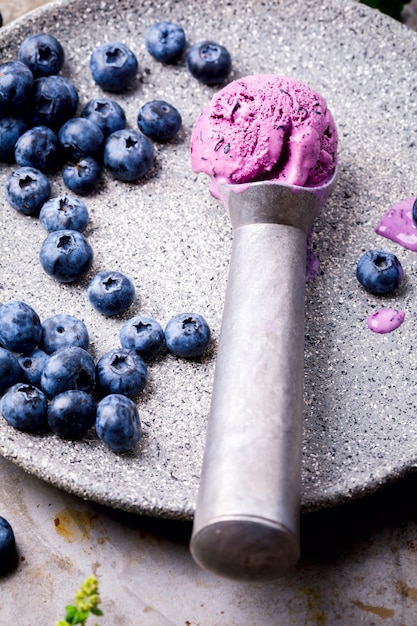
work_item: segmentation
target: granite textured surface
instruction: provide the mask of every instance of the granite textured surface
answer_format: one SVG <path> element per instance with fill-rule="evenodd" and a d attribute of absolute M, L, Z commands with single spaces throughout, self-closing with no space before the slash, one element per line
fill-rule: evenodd
<path fill-rule="evenodd" d="M 214 333 L 211 349 L 202 361 L 184 361 L 168 355 L 150 365 L 150 382 L 138 403 L 145 434 L 132 455 L 115 456 L 92 436 L 73 444 L 51 436 L 34 437 L 18 432 L 0 421 L 0 451 L 29 471 L 80 496 L 127 510 L 180 519 L 191 519 L 197 490 L 230 250 L 231 228 L 223 207 L 208 195 L 208 180 L 189 171 L 189 136 L 196 117 L 214 90 L 194 81 L 183 66 L 166 67 L 152 59 L 144 47 L 145 27 L 166 15 L 183 25 L 191 43 L 205 36 L 220 40 L 230 49 L 234 61 L 232 77 L 259 72 L 277 72 L 305 81 L 324 95 L 337 122 L 340 138 L 340 165 L 338 185 L 314 228 L 313 246 L 322 263 L 319 278 L 308 285 L 305 362 L 305 413 L 302 502 L 304 510 L 312 510 L 369 492 L 409 471 L 417 460 L 417 429 L 410 389 L 417 365 L 413 348 L 416 257 L 411 252 L 398 251 L 407 274 L 402 289 L 383 301 L 360 290 L 355 277 L 355 264 L 364 250 L 383 245 L 373 229 L 381 213 L 396 200 L 413 193 L 416 95 L 408 84 L 417 43 L 414 32 L 363 5 L 349 1 L 307 2 L 278 1 L 258 7 L 256 14 L 243 1 L 217 6 L 175 2 L 103 2 L 93 6 L 85 0 L 57 1 L 6 27 L 0 32 L 0 52 L 3 60 L 14 58 L 20 41 L 33 30 L 48 30 L 67 44 L 63 74 L 75 82 L 80 94 L 80 107 L 103 92 L 92 81 L 87 62 L 92 49 L 103 41 L 123 39 L 137 54 L 141 70 L 137 82 L 126 94 L 113 96 L 124 106 L 129 124 L 134 126 L 139 105 L 154 97 L 166 98 L 182 111 L 183 129 L 176 141 L 156 147 L 155 165 L 149 176 L 136 184 L 126 184 L 104 177 L 102 187 L 86 201 L 92 217 L 86 233 L 95 253 L 94 267 L 84 280 L 66 287 L 45 276 L 37 260 L 44 233 L 37 220 L 23 217 L 9 207 L 0 189 L 0 215 L 3 229 L 2 300 L 22 299 L 33 305 L 42 318 L 61 311 L 84 318 L 92 337 L 91 351 L 96 358 L 117 344 L 120 326 L 127 317 L 139 312 L 153 316 L 164 325 L 172 315 L 191 309 L 204 314 Z M 84 294 L 87 283 L 95 272 L 110 268 L 126 272 L 137 286 L 137 298 L 131 309 L 119 319 L 106 319 L 91 308 Z M 382 337 L 366 331 L 366 315 L 386 303 L 406 310 L 406 321 L 398 332 Z M 54 196 L 65 191 L 59 173 L 51 178 Z M 4 166 L 1 171 L 3 182 L 13 166 Z"/>
<path fill-rule="evenodd" d="M 112 624 L 230 626 L 281 626 L 308 625 L 373 626 L 408 626 L 417 622 L 416 560 L 417 510 L 415 503 L 416 477 L 412 474 L 368 497 L 302 517 L 302 561 L 286 579 L 262 585 L 232 583 L 199 571 L 188 554 L 189 523 L 143 517 L 100 506 L 66 493 L 22 470 L 16 464 L 0 458 L 0 513 L 9 519 L 15 530 L 19 553 L 18 570 L 0 582 L 0 624 L 23 626 L 52 623 L 63 616 L 63 606 L 71 601 L 80 582 L 92 572 L 98 576 L 102 592 L 104 617 L 98 620 L 101 626 Z M 359 135 L 367 130 L 366 117 L 370 117 L 370 144 L 363 157 L 350 148 L 342 153 L 349 175 L 343 177 L 338 201 L 342 198 L 343 223 L 338 231 L 336 204 L 330 209 L 337 242 L 351 243 L 349 221 L 353 213 L 365 248 L 377 241 L 372 231 L 374 215 L 398 194 L 413 193 L 412 148 L 403 152 L 404 127 L 412 119 L 413 101 L 407 95 L 416 40 L 399 25 L 375 12 L 344 3 L 283 2 L 273 3 L 273 22 L 282 27 L 284 9 L 289 22 L 284 30 L 290 40 L 276 32 L 276 55 L 282 55 L 284 69 L 297 70 L 290 63 L 291 52 L 302 76 L 314 75 L 315 57 L 296 52 L 301 39 L 307 39 L 316 55 L 323 48 L 323 37 L 334 25 L 336 58 L 346 60 L 336 84 L 340 87 L 345 73 L 350 87 L 369 81 L 369 97 L 353 87 L 351 96 L 360 99 L 356 105 L 343 89 L 330 94 L 329 103 L 345 115 L 343 135 Z M 384 442 L 397 433 L 399 393 L 412 413 L 414 403 L 409 390 L 395 389 L 395 380 L 381 390 L 387 410 L 380 423 L 381 437 L 371 455 L 383 454 Z M 384 338 L 365 335 L 367 339 L 368 360 L 376 354 L 389 361 L 401 369 L 403 361 L 392 357 L 390 348 L 398 341 L 404 351 L 413 352 L 409 331 Z M 316 351 L 322 351 L 325 342 L 329 354 L 346 353 L 354 338 L 348 333 L 332 342 L 327 319 L 316 341 Z M 364 307 L 378 304 L 362 294 L 362 300 L 354 305 L 341 293 L 340 306 L 330 312 L 331 328 L 338 328 L 340 311 L 353 311 L 365 321 Z M 376 387 L 358 371 L 354 381 L 359 399 L 366 403 L 370 388 Z M 250 37 L 259 38 L 261 28 L 249 5 L 243 12 L 246 31 L 254 29 Z M 326 87 L 336 68 L 326 75 L 330 46 L 325 46 L 327 58 L 318 63 L 323 76 L 316 74 L 317 85 Z M 410 268 L 406 294 L 399 294 L 399 302 L 410 307 L 412 323 L 412 274 Z M 322 421 L 318 437 L 332 443 L 330 417 Z M 394 128 L 398 110 L 404 121 L 387 146 L 388 130 Z M 204 195 L 213 217 L 213 224 L 222 219 L 219 209 Z M 60 29 L 63 5 L 54 3 L 54 21 Z M 353 441 L 353 434 L 339 424 L 334 427 L 345 433 L 353 449 L 362 442 Z M 299 35 L 295 31 L 302 16 L 312 24 Z M 120 2 L 100 2 L 101 10 L 119 7 Z M 76 290 L 66 293 L 70 304 L 82 296 Z M 361 112 L 357 131 L 347 123 L 352 123 L 359 108 Z M 36 13 L 31 24 L 44 24 L 42 14 Z M 349 404 L 349 410 L 354 421 L 356 404 Z M 330 250 L 324 255 L 326 269 L 330 262 Z M 201 194 L 206 194 L 206 182 L 200 181 Z M 403 91 L 398 84 L 399 77 L 406 78 Z M 245 68 L 245 49 L 238 55 Z M 164 2 L 160 4 L 165 13 L 172 4 Z M 364 161 L 356 177 L 355 163 Z M 381 467 L 381 479 L 386 480 L 386 467 Z M 371 421 L 379 406 L 371 406 Z M 388 77 L 384 70 L 388 58 L 390 69 Z M 401 428 L 401 437 L 407 438 L 407 429 Z M 145 4 L 131 2 L 131 9 Z M 397 96 L 385 102 L 390 92 Z M 374 80 L 373 71 L 381 60 Z M 354 252 L 346 257 L 353 263 Z M 360 355 L 359 366 L 367 359 Z M 72 455 L 72 466 L 79 461 Z M 24 2 L 14 8 L 23 10 Z M 367 446 L 359 446 L 362 454 Z"/>

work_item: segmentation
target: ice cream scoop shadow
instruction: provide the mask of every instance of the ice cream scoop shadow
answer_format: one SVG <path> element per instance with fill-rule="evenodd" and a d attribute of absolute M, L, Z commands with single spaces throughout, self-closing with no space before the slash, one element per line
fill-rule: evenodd
<path fill-rule="evenodd" d="M 321 273 L 326 272 L 326 264 L 346 264 L 344 259 L 352 244 L 354 233 L 362 219 L 363 215 L 360 199 L 361 191 L 358 187 L 353 166 L 351 168 L 345 164 L 340 164 L 338 168 L 337 181 L 331 195 L 327 200 L 317 218 L 314 222 L 311 231 L 311 243 L 313 251 L 318 257 L 321 263 Z"/>
<path fill-rule="evenodd" d="M 312 241 L 315 252 L 320 260 L 320 269 L 315 279 L 307 285 L 306 296 L 304 379 L 303 464 L 303 510 L 311 511 L 334 502 L 334 491 L 338 480 L 345 480 L 338 475 L 340 459 L 339 420 L 350 420 L 354 409 L 348 404 L 357 400 L 362 391 L 356 392 L 354 386 L 358 378 L 365 375 L 368 341 L 373 341 L 365 320 L 371 311 L 391 305 L 405 294 L 410 287 L 405 282 L 391 295 L 382 297 L 370 294 L 359 283 L 356 277 L 356 267 L 363 250 L 371 245 L 373 235 L 369 223 L 372 217 L 367 191 L 359 186 L 353 166 L 345 163 L 339 170 L 338 184 L 314 225 Z M 325 468 L 325 462 L 319 470 L 314 462 L 317 457 L 328 458 L 333 450 L 337 450 L 337 461 L 331 462 L 330 471 Z M 318 495 L 317 484 L 327 480 L 330 484 L 328 502 Z M 349 485 L 349 497 L 355 494 Z M 369 356 L 372 363 L 372 351 Z M 387 343 L 392 339 L 386 337 Z"/>
<path fill-rule="evenodd" d="M 318 260 L 318 267 L 317 276 L 306 285 L 306 332 L 313 336 L 323 330 L 323 320 L 328 320 L 330 307 L 336 294 L 338 299 L 343 301 L 347 298 L 350 303 L 361 288 L 356 278 L 356 263 L 360 256 L 361 248 L 357 248 L 357 235 L 354 231 L 359 228 L 360 191 L 357 187 L 354 174 L 347 166 L 339 167 L 337 182 L 332 194 L 326 202 L 314 223 L 310 232 L 309 246 Z"/>

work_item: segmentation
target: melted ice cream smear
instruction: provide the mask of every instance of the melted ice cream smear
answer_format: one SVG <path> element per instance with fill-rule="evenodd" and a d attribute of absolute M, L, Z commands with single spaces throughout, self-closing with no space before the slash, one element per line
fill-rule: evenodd
<path fill-rule="evenodd" d="M 403 322 L 405 317 L 405 313 L 406 312 L 388 307 L 373 312 L 368 316 L 367 321 L 368 328 L 372 331 L 381 334 L 389 333 L 398 328 Z"/>
<path fill-rule="evenodd" d="M 413 219 L 413 207 L 417 200 L 414 196 L 403 200 L 389 208 L 382 217 L 375 229 L 376 233 L 389 239 L 403 246 L 405 248 L 417 252 L 417 227 Z"/>

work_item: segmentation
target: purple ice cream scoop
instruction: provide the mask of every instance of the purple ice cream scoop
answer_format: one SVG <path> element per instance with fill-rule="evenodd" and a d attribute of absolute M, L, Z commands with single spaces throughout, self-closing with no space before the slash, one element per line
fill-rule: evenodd
<path fill-rule="evenodd" d="M 301 442 L 303 403 L 305 297 L 307 237 L 318 214 L 336 184 L 337 154 L 337 134 L 333 118 L 322 97 L 298 81 L 270 75 L 259 75 L 236 80 L 216 94 L 198 119 L 192 135 L 191 158 L 193 170 L 207 173 L 211 179 L 210 192 L 222 201 L 228 211 L 233 229 L 233 243 L 207 428 L 205 448 L 190 547 L 193 557 L 201 567 L 226 578 L 249 581 L 271 580 L 284 574 L 297 562 L 299 555 L 299 514 L 301 495 Z"/>

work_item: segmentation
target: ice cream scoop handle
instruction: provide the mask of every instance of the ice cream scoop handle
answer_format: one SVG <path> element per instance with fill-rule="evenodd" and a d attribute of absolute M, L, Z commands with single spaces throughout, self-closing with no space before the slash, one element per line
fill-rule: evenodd
<path fill-rule="evenodd" d="M 300 472 L 303 389 L 306 248 L 306 233 L 297 227 L 271 223 L 255 223 L 235 229 L 214 381 L 212 401 L 207 428 L 205 451 L 191 542 L 191 552 L 196 562 L 205 569 L 221 576 L 242 580 L 267 580 L 280 576 L 296 563 L 299 557 Z"/>

